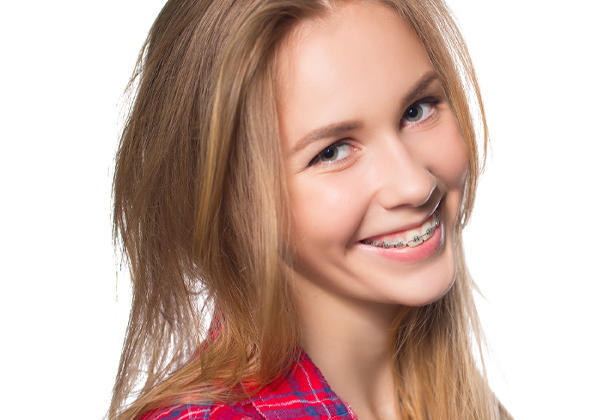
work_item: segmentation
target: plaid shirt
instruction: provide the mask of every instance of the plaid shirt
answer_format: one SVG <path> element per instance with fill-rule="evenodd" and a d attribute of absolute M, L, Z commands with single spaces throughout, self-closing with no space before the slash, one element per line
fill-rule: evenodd
<path fill-rule="evenodd" d="M 356 420 L 357 417 L 350 407 L 333 392 L 320 371 L 303 350 L 300 357 L 294 364 L 289 374 L 283 379 L 265 387 L 249 400 L 233 404 L 216 403 L 205 405 L 182 405 L 163 408 L 152 411 L 143 416 L 140 420 L 183 420 L 206 419 L 234 420 L 269 419 L 351 419 Z"/>

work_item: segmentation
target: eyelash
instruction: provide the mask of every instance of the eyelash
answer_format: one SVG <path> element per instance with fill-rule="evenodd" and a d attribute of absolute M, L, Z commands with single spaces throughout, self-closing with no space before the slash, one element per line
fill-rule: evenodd
<path fill-rule="evenodd" d="M 442 101 L 434 97 L 426 97 L 411 104 L 403 115 L 401 122 L 400 121 L 401 126 L 414 127 L 424 124 L 437 113 L 436 106 Z M 331 161 L 322 161 L 321 158 L 323 154 L 332 149 L 336 149 L 342 146 L 346 146 L 354 148 L 351 144 L 344 140 L 339 140 L 328 146 L 320 152 L 309 162 L 308 166 L 311 166 L 319 164 L 332 165 L 336 164 L 345 160 L 347 158 L 343 158 L 339 160 Z M 406 118 L 406 114 L 412 109 L 422 105 L 431 105 L 431 112 L 422 120 L 421 120 L 407 124 L 403 124 L 403 120 Z"/>
<path fill-rule="evenodd" d="M 433 117 L 437 111 L 436 106 L 441 102 L 438 98 L 432 97 L 427 97 L 416 102 L 409 106 L 403 116 L 403 120 L 404 120 L 408 111 L 412 109 L 421 105 L 430 105 L 432 109 L 429 115 L 422 120 L 408 124 L 404 124 L 407 126 L 412 126 L 410 127 L 417 126 L 423 124 L 429 120 L 429 118 Z M 402 120 L 401 123 L 402 125 Z"/>

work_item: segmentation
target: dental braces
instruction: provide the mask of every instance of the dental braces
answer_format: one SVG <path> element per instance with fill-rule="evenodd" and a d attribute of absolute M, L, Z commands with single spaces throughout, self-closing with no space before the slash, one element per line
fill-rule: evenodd
<path fill-rule="evenodd" d="M 433 226 L 429 227 L 423 235 L 419 235 L 415 235 L 412 240 L 406 242 L 400 241 L 395 244 L 390 244 L 384 243 L 380 245 L 373 245 L 382 247 L 386 249 L 393 248 L 398 248 L 413 247 L 419 245 L 423 241 L 428 239 L 434 231 L 439 225 L 440 217 L 439 212 L 435 214 Z M 424 234 L 427 235 L 427 238 L 423 239 Z"/>

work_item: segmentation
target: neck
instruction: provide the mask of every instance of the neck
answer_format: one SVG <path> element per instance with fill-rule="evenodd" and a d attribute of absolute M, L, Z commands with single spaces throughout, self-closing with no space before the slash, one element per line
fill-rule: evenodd
<path fill-rule="evenodd" d="M 360 420 L 377 418 L 390 419 L 397 419 L 397 396 L 393 379 L 392 326 L 400 310 L 399 306 L 360 301 L 326 292 L 305 279 L 297 279 L 297 301 L 301 316 L 302 346 L 319 368 L 331 387 L 357 414 Z"/>

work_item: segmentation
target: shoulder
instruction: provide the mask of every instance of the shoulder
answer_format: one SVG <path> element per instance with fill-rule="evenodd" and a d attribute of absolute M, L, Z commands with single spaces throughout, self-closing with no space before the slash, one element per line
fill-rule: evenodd
<path fill-rule="evenodd" d="M 233 404 L 215 403 L 202 405 L 194 404 L 185 404 L 159 408 L 142 415 L 138 420 L 192 420 L 207 419 L 230 420 L 246 420 L 263 419 L 251 404 Z"/>
<path fill-rule="evenodd" d="M 348 419 L 355 420 L 356 416 L 352 410 L 331 388 L 319 370 L 303 350 L 293 364 L 289 372 L 266 385 L 254 389 L 255 384 L 245 382 L 242 387 L 252 396 L 245 401 L 227 404 L 219 402 L 211 404 L 182 404 L 158 409 L 141 416 L 139 420 L 196 420 L 200 419 L 241 420 L 289 419 L 302 420 L 316 418 L 337 419 Z"/>

